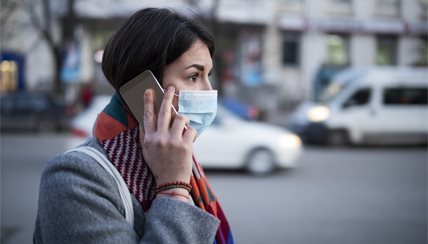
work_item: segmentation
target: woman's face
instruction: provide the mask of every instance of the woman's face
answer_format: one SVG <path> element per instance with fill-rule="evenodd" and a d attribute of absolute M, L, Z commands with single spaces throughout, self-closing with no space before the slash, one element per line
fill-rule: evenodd
<path fill-rule="evenodd" d="M 163 86 L 166 90 L 170 86 L 174 86 L 177 92 L 180 90 L 213 90 L 209 80 L 209 76 L 213 67 L 211 56 L 208 48 L 201 40 L 197 39 L 190 48 L 177 59 L 164 68 L 163 79 Z M 173 102 L 176 109 L 177 107 L 177 98 L 176 96 Z"/>

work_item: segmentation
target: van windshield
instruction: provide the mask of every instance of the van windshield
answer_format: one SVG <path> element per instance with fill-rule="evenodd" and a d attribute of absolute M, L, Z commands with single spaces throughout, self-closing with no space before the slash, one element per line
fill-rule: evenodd
<path fill-rule="evenodd" d="M 332 82 L 326 89 L 324 89 L 320 97 L 320 102 L 323 103 L 327 103 L 331 101 L 339 94 L 343 91 L 349 82 L 343 83 Z"/>
<path fill-rule="evenodd" d="M 363 73 L 359 70 L 349 70 L 349 71 L 341 73 L 338 74 L 335 78 L 322 92 L 320 97 L 319 102 L 323 103 L 327 103 L 331 101 L 337 97 L 348 85 L 352 83 L 363 75 Z"/>

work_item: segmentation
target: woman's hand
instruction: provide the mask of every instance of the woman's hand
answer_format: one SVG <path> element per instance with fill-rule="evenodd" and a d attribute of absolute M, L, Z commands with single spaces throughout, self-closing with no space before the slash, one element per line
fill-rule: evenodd
<path fill-rule="evenodd" d="M 175 88 L 171 86 L 164 94 L 163 100 L 157 116 L 154 110 L 154 103 L 153 92 L 150 90 L 146 90 L 144 96 L 144 133 L 140 124 L 140 138 L 144 158 L 154 175 L 156 183 L 159 185 L 165 183 L 175 181 L 180 181 L 189 182 L 192 171 L 192 145 L 196 135 L 196 131 L 188 125 L 186 130 L 184 125 L 188 124 L 188 118 L 181 115 L 176 115 L 171 126 L 171 109 Z"/>

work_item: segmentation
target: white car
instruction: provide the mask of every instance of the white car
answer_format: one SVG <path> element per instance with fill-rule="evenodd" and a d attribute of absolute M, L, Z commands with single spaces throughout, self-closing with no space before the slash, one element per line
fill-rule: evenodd
<path fill-rule="evenodd" d="M 277 168 L 290 168 L 295 167 L 302 150 L 302 144 L 300 138 L 296 135 L 280 127 L 274 126 L 266 123 L 247 121 L 240 118 L 220 106 L 214 123 L 209 127 L 197 139 L 194 144 L 194 148 L 195 156 L 205 168 L 243 168 L 252 173 L 259 174 L 265 174 L 271 172 Z"/>
<path fill-rule="evenodd" d="M 250 122 L 239 118 L 221 106 L 219 106 L 216 118 L 212 125 L 205 130 L 196 140 L 194 144 L 194 154 L 198 161 L 206 168 L 243 169 L 255 174 L 266 174 L 271 172 L 278 168 L 292 168 L 296 166 L 300 155 L 302 151 L 302 144 L 300 138 L 296 135 L 280 127 L 258 122 Z M 94 99 L 93 104 L 84 112 L 75 118 L 72 123 L 72 133 L 74 138 L 69 146 L 76 146 L 92 134 L 92 127 L 97 115 L 109 101 L 110 97 L 99 97 Z"/>

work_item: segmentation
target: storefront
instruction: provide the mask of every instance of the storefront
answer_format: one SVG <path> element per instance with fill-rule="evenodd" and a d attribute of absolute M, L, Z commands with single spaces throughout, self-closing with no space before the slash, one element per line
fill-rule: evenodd
<path fill-rule="evenodd" d="M 0 93 L 12 92 L 18 90 L 25 90 L 25 59 L 23 55 L 15 52 L 11 52 L 3 51 L 0 56 Z"/>

